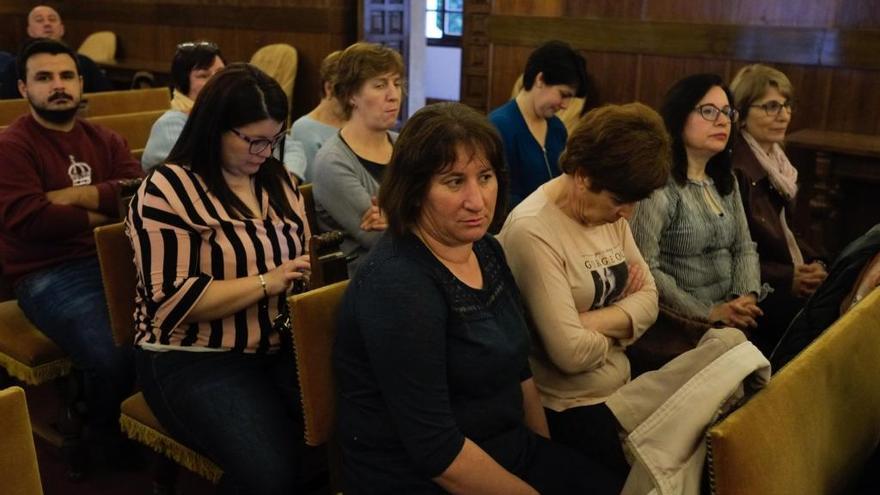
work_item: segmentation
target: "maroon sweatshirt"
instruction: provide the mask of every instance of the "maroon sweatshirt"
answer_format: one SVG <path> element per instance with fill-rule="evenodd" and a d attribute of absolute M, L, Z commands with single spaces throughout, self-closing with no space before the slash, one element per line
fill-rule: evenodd
<path fill-rule="evenodd" d="M 118 216 L 119 179 L 142 177 L 142 168 L 132 156 L 125 140 L 115 132 L 79 119 L 70 133 L 51 130 L 41 125 L 28 113 L 19 118 L 0 134 L 0 256 L 4 275 L 14 283 L 24 275 L 74 259 L 95 255 L 95 244 L 86 209 L 75 206 L 52 205 L 45 196 L 47 192 L 73 186 L 94 185 L 99 190 L 99 212 L 111 216 Z"/>

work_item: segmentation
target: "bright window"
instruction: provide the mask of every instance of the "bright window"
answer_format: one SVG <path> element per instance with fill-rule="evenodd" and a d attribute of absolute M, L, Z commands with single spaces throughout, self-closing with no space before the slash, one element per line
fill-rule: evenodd
<path fill-rule="evenodd" d="M 459 46 L 463 30 L 463 6 L 464 0 L 426 0 L 426 37 L 429 45 L 448 45 Z"/>

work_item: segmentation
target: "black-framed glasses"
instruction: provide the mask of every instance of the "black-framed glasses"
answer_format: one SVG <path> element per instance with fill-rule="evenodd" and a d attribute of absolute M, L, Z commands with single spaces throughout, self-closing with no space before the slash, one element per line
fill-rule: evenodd
<path fill-rule="evenodd" d="M 739 117 L 739 112 L 730 106 L 724 106 L 723 108 L 719 108 L 715 105 L 711 103 L 699 105 L 693 109 L 698 112 L 703 119 L 710 122 L 716 122 L 720 115 L 724 114 L 733 123 L 737 122 Z"/>
<path fill-rule="evenodd" d="M 193 42 L 183 42 L 177 45 L 176 48 L 178 50 L 192 50 L 197 48 L 206 49 L 213 51 L 219 51 L 218 45 L 212 42 L 206 41 L 195 41 Z"/>
<path fill-rule="evenodd" d="M 776 117 L 781 112 L 783 108 L 787 109 L 790 113 L 794 111 L 794 103 L 790 100 L 786 100 L 782 102 L 772 100 L 759 105 L 757 104 L 750 105 L 750 107 L 759 108 L 763 109 L 766 115 L 770 117 Z"/>
<path fill-rule="evenodd" d="M 253 155 L 257 155 L 266 149 L 267 147 L 274 151 L 277 146 L 281 141 L 284 138 L 285 130 L 283 130 L 277 134 L 271 139 L 260 137 L 262 138 L 253 138 L 245 135 L 232 127 L 231 132 L 232 132 L 241 139 L 249 144 L 249 153 Z"/>

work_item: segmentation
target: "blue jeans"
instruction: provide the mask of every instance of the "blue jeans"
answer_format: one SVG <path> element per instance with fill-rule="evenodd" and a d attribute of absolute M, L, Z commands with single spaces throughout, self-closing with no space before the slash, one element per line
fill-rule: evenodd
<path fill-rule="evenodd" d="M 94 434 L 116 436 L 119 429 L 119 405 L 130 392 L 134 377 L 130 348 L 119 348 L 114 344 L 99 265 L 96 257 L 88 257 L 30 274 L 19 280 L 15 287 L 18 303 L 24 313 L 35 326 L 70 356 L 75 366 L 83 371 L 86 403 L 88 408 L 87 421 Z"/>
<path fill-rule="evenodd" d="M 146 401 L 162 425 L 177 439 L 216 462 L 225 471 L 218 488 L 221 493 L 293 494 L 304 481 L 301 467 L 304 451 L 302 417 L 295 362 L 290 354 L 258 355 L 227 352 L 196 352 L 178 351 L 156 352 L 139 349 L 135 352 L 138 375 Z"/>

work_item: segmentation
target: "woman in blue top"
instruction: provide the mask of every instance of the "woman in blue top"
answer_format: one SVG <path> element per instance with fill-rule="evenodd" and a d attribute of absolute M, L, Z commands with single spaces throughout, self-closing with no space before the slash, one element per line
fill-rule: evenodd
<path fill-rule="evenodd" d="M 529 56 L 523 75 L 523 88 L 515 98 L 490 113 L 489 119 L 501 134 L 507 166 L 510 172 L 510 209 L 514 207 L 542 184 L 559 175 L 558 160 L 567 140 L 567 131 L 562 121 L 556 116 L 557 112 L 566 108 L 574 96 L 584 97 L 587 87 L 586 61 L 567 44 L 559 41 L 550 41 L 538 48 Z"/>
<path fill-rule="evenodd" d="M 342 449 L 345 494 L 425 494 L 429 493 L 514 494 L 620 493 L 607 473 L 572 450 L 550 442 L 546 420 L 528 365 L 529 338 L 519 294 L 498 242 L 487 234 L 497 206 L 504 206 L 505 179 L 500 138 L 480 114 L 462 104 L 438 104 L 423 108 L 408 121 L 399 138 L 379 198 L 380 207 L 388 213 L 388 230 L 362 262 L 341 304 L 334 360 L 338 390 L 337 433 Z"/>

